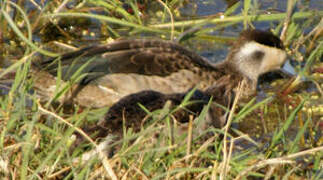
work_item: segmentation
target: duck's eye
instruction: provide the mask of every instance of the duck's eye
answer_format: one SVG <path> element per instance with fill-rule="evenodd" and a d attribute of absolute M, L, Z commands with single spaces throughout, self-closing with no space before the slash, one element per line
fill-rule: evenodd
<path fill-rule="evenodd" d="M 264 58 L 265 53 L 262 51 L 256 50 L 258 51 L 253 52 L 252 55 L 252 59 L 257 60 L 262 60 L 263 56 Z"/>

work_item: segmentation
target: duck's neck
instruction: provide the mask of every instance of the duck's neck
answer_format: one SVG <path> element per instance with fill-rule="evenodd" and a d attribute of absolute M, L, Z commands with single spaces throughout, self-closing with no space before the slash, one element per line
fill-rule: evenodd
<path fill-rule="evenodd" d="M 238 87 L 240 83 L 242 87 L 241 92 L 242 90 L 242 96 L 246 97 L 251 95 L 255 93 L 257 84 L 257 78 L 249 78 L 245 73 L 240 71 L 236 66 L 236 65 L 228 61 L 224 61 L 224 62 L 219 63 L 215 66 L 218 71 L 222 72 L 222 76 L 218 81 L 217 83 L 221 86 L 222 86 L 227 90 L 231 89 L 235 92 L 237 91 L 237 87 Z"/>

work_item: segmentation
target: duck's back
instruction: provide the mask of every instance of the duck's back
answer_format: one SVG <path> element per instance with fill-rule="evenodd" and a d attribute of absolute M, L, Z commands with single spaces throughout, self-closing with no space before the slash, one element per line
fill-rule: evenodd
<path fill-rule="evenodd" d="M 208 62 L 208 60 L 189 50 L 175 43 L 167 41 L 147 39 L 139 39 L 135 40 L 121 40 L 110 44 L 90 47 L 62 55 L 60 59 L 63 71 L 63 79 L 68 80 L 82 65 L 83 71 L 88 74 L 80 81 L 81 88 L 79 88 L 77 94 L 74 93 L 74 99 L 79 104 L 99 107 L 113 104 L 120 98 L 130 94 L 146 90 L 152 90 L 164 93 L 179 93 L 186 92 L 189 88 L 197 87 L 202 90 L 213 84 L 216 79 L 222 76 L 222 73 L 216 69 L 214 65 Z M 56 63 L 49 65 L 55 59 L 51 59 L 42 63 L 44 67 L 46 66 L 49 72 L 56 75 L 57 67 Z M 99 102 L 104 100 L 112 102 Z M 111 96 L 111 98 L 107 98 L 103 96 Z M 100 101 L 98 102 L 90 102 L 92 101 Z"/>

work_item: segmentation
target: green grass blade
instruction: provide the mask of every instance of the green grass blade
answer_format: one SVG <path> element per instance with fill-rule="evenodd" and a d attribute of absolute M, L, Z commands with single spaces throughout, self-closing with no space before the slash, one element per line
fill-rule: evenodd
<path fill-rule="evenodd" d="M 284 132 L 288 129 L 291 124 L 296 118 L 297 113 L 300 111 L 307 99 L 304 99 L 292 112 L 289 116 L 281 129 L 273 136 L 271 146 L 272 147 L 279 143 L 279 141 L 283 136 Z"/>
<path fill-rule="evenodd" d="M 252 106 L 250 106 L 251 104 L 251 102 L 255 101 L 253 100 L 252 100 L 237 114 L 234 120 L 234 121 L 238 121 L 245 117 L 247 115 L 254 110 L 267 103 L 272 100 L 272 97 L 268 97 L 270 98 L 267 98 L 256 104 Z"/>
<path fill-rule="evenodd" d="M 249 15 L 246 17 L 239 15 L 222 18 L 217 17 L 217 18 L 208 19 L 208 23 L 211 24 L 215 24 L 227 22 L 242 22 L 245 18 L 249 21 L 270 21 L 281 20 L 285 18 L 286 14 L 287 13 L 276 13 L 278 14 L 273 14 L 267 15 L 269 14 L 253 15 Z M 195 19 L 197 20 L 192 20 L 180 21 L 174 22 L 174 27 L 184 27 L 191 26 L 202 23 L 205 23 L 205 19 Z M 293 15 L 293 19 L 303 19 L 311 17 L 316 15 L 321 16 L 323 16 L 323 11 L 319 11 L 315 12 L 297 12 Z M 164 23 L 162 24 L 150 25 L 150 27 L 157 28 L 167 28 L 171 27 L 171 23 Z"/>
<path fill-rule="evenodd" d="M 244 15 L 243 25 L 244 23 L 244 29 L 247 29 L 248 27 L 248 19 L 249 21 L 248 16 L 248 14 L 251 2 L 251 0 L 244 0 L 243 17 Z"/>
<path fill-rule="evenodd" d="M 309 124 L 310 121 L 311 123 L 311 118 L 308 118 L 304 125 L 303 124 L 303 128 L 302 126 L 299 131 L 298 131 L 296 136 L 292 143 L 288 152 L 288 154 L 291 154 L 296 152 L 300 149 L 298 149 L 298 144 L 302 137 L 304 137 L 305 130 L 306 130 Z"/>

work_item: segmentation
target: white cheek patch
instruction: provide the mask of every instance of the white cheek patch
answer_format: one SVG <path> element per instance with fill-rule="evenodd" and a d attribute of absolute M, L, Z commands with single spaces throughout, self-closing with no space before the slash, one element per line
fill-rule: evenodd
<path fill-rule="evenodd" d="M 286 58 L 286 53 L 282 50 L 278 48 L 267 46 L 253 41 L 245 43 L 243 46 L 241 46 L 235 57 L 235 62 L 241 71 L 247 76 L 251 79 L 257 79 L 259 75 L 271 71 L 278 69 L 279 69 L 284 62 Z"/>
<path fill-rule="evenodd" d="M 238 55 L 239 59 L 242 60 L 247 57 L 251 57 L 254 52 L 259 51 L 263 51 L 263 49 L 260 44 L 259 44 L 255 42 L 249 42 L 247 43 L 243 46 L 241 48 L 237 55 Z"/>

